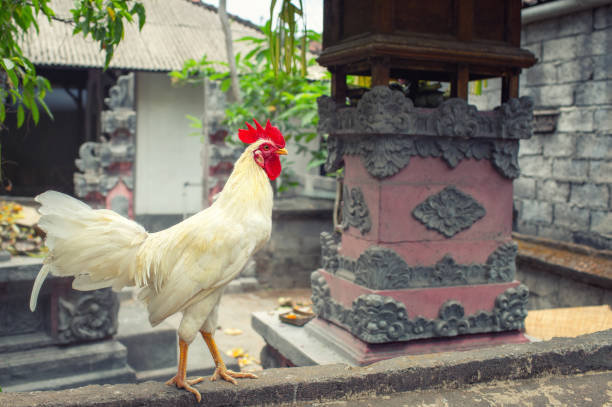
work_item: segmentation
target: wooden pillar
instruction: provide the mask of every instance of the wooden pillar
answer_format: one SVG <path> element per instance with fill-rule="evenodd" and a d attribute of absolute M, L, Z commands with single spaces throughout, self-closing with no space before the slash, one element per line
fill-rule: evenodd
<path fill-rule="evenodd" d="M 451 97 L 461 98 L 462 99 L 467 100 L 468 96 L 469 70 L 467 65 L 459 65 L 455 74 L 455 79 L 454 77 L 451 83 Z"/>
<path fill-rule="evenodd" d="M 502 78 L 502 98 L 501 102 L 503 103 L 513 98 L 518 98 L 519 88 L 519 73 L 515 71 L 514 72 L 510 72 Z"/>
<path fill-rule="evenodd" d="M 389 63 L 387 63 L 383 60 L 373 60 L 371 67 L 371 72 L 372 86 L 376 86 L 380 85 L 387 86 L 389 82 L 390 78 L 390 72 Z"/>
<path fill-rule="evenodd" d="M 333 99 L 337 104 L 344 105 L 346 104 L 347 91 L 346 76 L 346 71 L 344 67 L 336 67 L 332 72 L 331 95 Z"/>

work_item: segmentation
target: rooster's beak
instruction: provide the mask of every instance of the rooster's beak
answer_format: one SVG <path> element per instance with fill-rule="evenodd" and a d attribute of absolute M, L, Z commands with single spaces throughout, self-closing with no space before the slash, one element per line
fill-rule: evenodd
<path fill-rule="evenodd" d="M 279 155 L 287 155 L 288 153 L 288 152 L 285 148 L 281 148 L 276 151 L 276 153 Z"/>

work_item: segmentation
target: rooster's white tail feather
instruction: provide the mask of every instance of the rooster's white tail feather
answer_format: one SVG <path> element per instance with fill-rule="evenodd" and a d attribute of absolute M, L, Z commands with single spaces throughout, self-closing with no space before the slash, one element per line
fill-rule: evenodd
<path fill-rule="evenodd" d="M 108 287 L 118 290 L 127 285 L 133 285 L 139 247 L 147 237 L 147 233 L 140 225 L 109 210 L 94 210 L 84 203 L 59 192 L 48 191 L 34 198 L 42 205 L 39 211 L 42 215 L 38 225 L 47 233 L 46 242 L 50 252 L 34 283 L 30 304 L 31 309 L 35 309 L 39 292 L 44 280 L 49 273 L 62 276 L 76 276 L 72 287 L 78 290 L 91 290 Z"/>

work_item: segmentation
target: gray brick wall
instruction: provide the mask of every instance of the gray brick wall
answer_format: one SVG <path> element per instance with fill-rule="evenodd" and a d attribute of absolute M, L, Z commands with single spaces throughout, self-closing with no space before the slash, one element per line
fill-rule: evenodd
<path fill-rule="evenodd" d="M 573 241 L 575 232 L 585 232 L 612 238 L 612 5 L 609 5 L 523 26 L 522 47 L 531 51 L 538 59 L 538 64 L 522 73 L 520 80 L 520 94 L 533 97 L 537 109 L 559 109 L 556 132 L 549 134 L 534 134 L 533 138 L 521 142 L 519 157 L 521 175 L 514 183 L 515 191 L 514 196 L 516 213 L 515 228 L 519 232 L 568 241 Z M 500 80 L 489 80 L 482 96 L 470 96 L 470 103 L 476 104 L 479 109 L 490 109 L 500 104 Z"/>

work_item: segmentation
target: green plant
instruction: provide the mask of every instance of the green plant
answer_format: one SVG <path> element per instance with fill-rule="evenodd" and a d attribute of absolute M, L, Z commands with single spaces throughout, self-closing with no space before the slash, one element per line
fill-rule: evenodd
<path fill-rule="evenodd" d="M 291 141 L 297 148 L 293 153 L 310 155 L 309 167 L 320 166 L 326 159 L 325 139 L 313 149 L 310 142 L 317 138 L 316 128 L 318 121 L 316 101 L 318 97 L 329 93 L 329 79 L 311 80 L 304 75 L 305 70 L 301 69 L 302 52 L 309 41 L 320 41 L 320 35 L 312 31 L 305 31 L 302 36 L 293 41 L 294 52 L 287 55 L 284 51 L 281 55 L 283 69 L 280 69 L 281 64 L 274 62 L 278 55 L 274 38 L 286 40 L 287 33 L 279 34 L 272 31 L 272 24 L 270 20 L 262 27 L 263 37 L 245 37 L 238 40 L 248 42 L 251 50 L 243 56 L 239 53 L 235 56 L 242 102 L 227 104 L 224 124 L 230 129 L 228 143 L 238 143 L 234 136 L 239 128 L 244 127 L 244 123 L 253 119 L 262 120 L 268 119 L 282 131 L 287 141 Z M 174 82 L 201 82 L 204 78 L 220 81 L 221 91 L 227 91 L 230 86 L 229 72 L 221 70 L 226 64 L 208 60 L 205 55 L 200 61 L 192 60 L 185 61 L 182 70 L 169 73 Z M 296 185 L 288 171 L 284 171 L 280 190 Z M 198 130 L 202 129 L 202 120 L 193 116 L 187 116 L 191 127 Z M 316 64 L 312 58 L 305 67 Z M 190 133 L 200 136 L 201 132 Z"/>
<path fill-rule="evenodd" d="M 105 53 L 105 69 L 110 62 L 116 46 L 124 36 L 124 21 L 133 22 L 133 16 L 137 15 L 141 29 L 145 21 L 145 9 L 141 3 L 127 0 L 75 0 L 75 6 L 71 11 L 73 20 L 66 20 L 58 18 L 50 7 L 51 0 L 0 0 L 0 126 L 5 120 L 8 105 L 16 110 L 18 127 L 22 126 L 28 111 L 36 125 L 40 116 L 39 105 L 51 118 L 52 115 L 44 101 L 45 95 L 52 89 L 49 81 L 36 73 L 34 65 L 23 53 L 19 42 L 31 31 L 39 31 L 37 19 L 40 15 L 49 20 L 58 20 L 64 23 L 74 24 L 73 35 L 81 32 L 86 36 L 91 35 Z"/>

